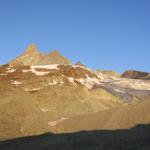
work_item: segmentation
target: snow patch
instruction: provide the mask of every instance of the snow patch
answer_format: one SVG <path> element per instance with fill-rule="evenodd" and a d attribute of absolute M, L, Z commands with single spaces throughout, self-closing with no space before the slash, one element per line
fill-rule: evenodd
<path fill-rule="evenodd" d="M 76 85 L 75 80 L 74 78 L 70 77 L 68 77 L 69 82 L 70 82 Z"/>
<path fill-rule="evenodd" d="M 24 91 L 28 92 L 32 92 L 41 90 L 43 88 L 38 87 L 36 88 L 25 88 Z"/>
<path fill-rule="evenodd" d="M 33 69 L 32 68 L 32 73 L 33 73 L 37 76 L 43 76 L 49 74 L 49 72 L 43 72 L 37 71 Z"/>
<path fill-rule="evenodd" d="M 61 122 L 70 118 L 63 117 L 58 120 L 53 121 L 49 121 L 48 124 L 50 126 L 55 126 Z"/>
<path fill-rule="evenodd" d="M 112 89 L 115 91 L 119 93 L 125 93 L 125 90 L 119 89 Z"/>
<path fill-rule="evenodd" d="M 30 70 L 22 70 L 23 73 L 26 73 L 32 71 Z"/>
<path fill-rule="evenodd" d="M 58 66 L 60 65 L 58 64 L 51 64 L 49 65 L 32 65 L 31 68 L 34 69 L 38 68 L 45 69 L 54 69 L 59 70 Z"/>
<path fill-rule="evenodd" d="M 78 65 L 72 65 L 73 68 L 80 68 L 85 69 L 91 72 L 93 71 L 91 69 L 84 66 Z"/>
<path fill-rule="evenodd" d="M 16 70 L 12 68 L 7 68 L 7 71 L 5 72 L 10 73 L 17 71 Z"/>
<path fill-rule="evenodd" d="M 107 79 L 105 82 L 111 83 L 111 85 L 117 85 L 123 88 L 129 88 L 139 90 L 150 90 L 150 81 L 146 80 L 147 81 L 135 79 L 131 79 L 117 78 L 110 78 L 112 79 Z"/>
<path fill-rule="evenodd" d="M 87 75 L 85 76 L 88 78 L 84 78 L 76 79 L 78 81 L 83 85 L 87 87 L 88 89 L 92 89 L 94 86 L 95 85 L 99 84 L 98 85 L 100 84 L 100 79 L 96 78 L 92 78 Z"/>
<path fill-rule="evenodd" d="M 9 74 L 7 74 L 0 74 L 1 76 L 5 76 Z"/>
<path fill-rule="evenodd" d="M 49 110 L 45 108 L 40 108 L 42 112 L 48 112 Z"/>
<path fill-rule="evenodd" d="M 49 69 L 49 70 L 53 69 L 58 70 L 59 68 L 58 69 L 59 64 L 52 64 L 50 65 L 32 65 L 30 70 L 23 70 L 23 72 L 27 72 L 30 71 L 36 75 L 39 76 L 43 76 L 49 74 L 49 71 L 46 72 L 40 71 L 35 70 L 38 68 L 43 69 Z"/>
<path fill-rule="evenodd" d="M 11 80 L 11 84 L 17 86 L 18 86 L 23 83 L 21 82 L 23 81 L 19 81 Z"/>
<path fill-rule="evenodd" d="M 95 73 L 100 80 L 101 78 L 101 81 L 105 80 L 107 77 L 107 76 L 100 72 L 96 71 L 95 72 Z"/>

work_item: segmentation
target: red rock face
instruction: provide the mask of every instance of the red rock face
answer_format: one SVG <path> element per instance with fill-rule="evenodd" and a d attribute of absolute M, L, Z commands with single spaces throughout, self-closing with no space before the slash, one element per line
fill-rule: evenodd
<path fill-rule="evenodd" d="M 129 71 L 125 71 L 122 75 L 122 77 L 126 78 L 137 79 L 150 79 L 148 76 L 150 74 L 146 72 L 144 72 L 133 70 L 127 70 Z"/>

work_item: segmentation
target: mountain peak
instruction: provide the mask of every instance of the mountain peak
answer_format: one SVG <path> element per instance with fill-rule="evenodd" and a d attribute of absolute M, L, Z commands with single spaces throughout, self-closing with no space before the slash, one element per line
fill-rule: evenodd
<path fill-rule="evenodd" d="M 79 61 L 74 65 L 76 66 L 78 66 L 87 67 Z"/>
<path fill-rule="evenodd" d="M 65 57 L 61 54 L 60 53 L 58 50 L 54 50 L 48 54 L 44 56 L 40 63 L 43 64 L 71 64 L 71 62 Z"/>
<path fill-rule="evenodd" d="M 57 50 L 53 50 L 53 51 L 48 54 L 51 55 L 56 55 L 54 56 L 58 55 L 61 55 L 59 51 Z"/>
<path fill-rule="evenodd" d="M 27 65 L 38 65 L 55 64 L 71 64 L 69 60 L 62 55 L 60 54 L 58 50 L 55 50 L 48 54 L 47 55 L 40 53 L 36 45 L 34 44 L 30 44 L 32 45 L 29 45 L 25 52 L 20 56 L 18 57 L 10 63 L 11 65 L 15 66 L 19 64 L 20 66 L 20 64 Z"/>
<path fill-rule="evenodd" d="M 37 46 L 34 44 L 30 44 L 32 45 L 29 45 L 25 52 L 25 54 L 28 54 L 39 53 Z"/>
<path fill-rule="evenodd" d="M 43 55 L 44 54 L 41 54 L 38 50 L 37 46 L 34 44 L 29 45 L 28 47 L 23 54 L 15 59 L 16 60 L 11 61 L 11 63 L 10 63 L 12 66 L 21 65 L 21 64 L 26 65 L 35 65 L 37 62 L 38 64 L 39 58 L 40 60 Z"/>

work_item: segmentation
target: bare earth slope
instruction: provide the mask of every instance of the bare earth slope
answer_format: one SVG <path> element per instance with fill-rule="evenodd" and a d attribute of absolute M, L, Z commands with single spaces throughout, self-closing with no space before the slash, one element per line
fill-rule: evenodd
<path fill-rule="evenodd" d="M 100 79 L 92 72 L 86 69 L 75 66 L 48 65 L 44 66 L 24 66 L 10 67 L 9 65 L 5 65 L 0 68 L 0 120 L 0 124 L 1 138 L 7 138 L 19 136 L 31 135 L 43 133 L 51 130 L 51 126 L 55 125 L 55 121 L 57 122 L 68 119 L 70 117 L 77 115 L 91 113 L 98 111 L 106 110 L 111 108 L 116 107 L 127 104 L 127 102 L 122 101 L 119 97 L 114 95 L 103 88 L 99 88 L 92 90 L 94 86 Z M 88 78 L 85 76 L 88 75 Z"/>
<path fill-rule="evenodd" d="M 150 86 L 149 81 L 136 80 L 130 79 L 112 78 L 88 69 L 88 68 L 81 66 L 52 64 L 50 65 L 15 66 L 5 65 L 0 67 L 0 124 L 1 138 L 8 138 L 22 136 L 39 134 L 50 131 L 54 132 L 71 131 L 76 131 L 84 129 L 91 129 L 116 128 L 114 129 L 125 128 L 138 124 L 136 123 L 144 123 L 139 118 L 140 115 L 145 115 L 141 117 L 149 119 L 146 115 L 149 115 L 149 102 L 144 106 L 144 97 L 150 95 Z M 138 116 L 135 121 L 130 123 L 129 119 L 131 115 L 127 113 L 129 112 L 133 113 L 136 106 L 139 111 L 135 113 Z M 121 125 L 114 122 L 123 116 L 123 119 L 125 114 L 128 121 L 124 120 Z M 66 125 L 65 126 L 65 121 L 71 123 L 70 126 Z M 93 118 L 96 122 L 92 121 L 88 121 Z M 60 127 L 57 131 L 57 125 L 59 126 L 60 123 Z M 62 126 L 65 129 L 61 129 L 61 125 L 64 122 Z M 123 123 L 127 121 L 127 125 Z M 145 113 L 141 113 L 145 110 Z"/>
<path fill-rule="evenodd" d="M 138 124 L 149 124 L 150 122 L 150 97 L 149 97 L 144 98 L 141 102 L 134 104 L 130 105 L 112 109 L 105 111 L 99 112 L 83 115 L 73 117 L 67 120 L 63 121 L 56 126 L 55 129 L 56 132 L 62 132 L 64 133 L 69 132 L 73 132 L 85 130 L 92 131 L 90 130 L 109 129 L 115 130 L 120 129 L 127 129 L 132 127 Z"/>
<path fill-rule="evenodd" d="M 78 62 L 76 65 L 71 65 L 67 59 L 56 51 L 53 52 L 48 55 L 43 54 L 38 51 L 35 45 L 31 45 L 24 54 L 18 57 L 9 64 L 0 66 L 0 139 L 5 139 L 24 136 L 41 134 L 47 132 L 69 132 L 83 130 L 108 129 L 118 129 L 129 128 L 141 123 L 149 123 L 150 119 L 150 108 L 149 98 L 150 92 L 150 81 L 148 80 L 132 79 L 106 75 L 104 72 L 94 71 L 90 69 Z"/>

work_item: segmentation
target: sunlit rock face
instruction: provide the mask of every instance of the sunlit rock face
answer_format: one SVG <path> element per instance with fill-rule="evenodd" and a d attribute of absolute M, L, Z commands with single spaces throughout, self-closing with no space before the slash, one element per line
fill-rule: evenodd
<path fill-rule="evenodd" d="M 35 44 L 31 44 L 22 55 L 18 57 L 9 63 L 13 66 L 19 65 L 23 64 L 24 65 L 37 65 L 54 64 L 71 64 L 71 63 L 68 59 L 63 56 L 57 51 L 55 50 L 48 54 L 44 54 L 40 52 L 39 51 L 36 45 Z"/>
<path fill-rule="evenodd" d="M 57 51 L 54 51 L 47 55 L 40 53 L 36 45 L 30 45 L 23 54 L 12 61 L 8 64 L 0 66 L 0 134 L 1 132 L 0 138 L 11 138 L 19 136 L 25 136 L 39 134 L 46 132 L 69 132 L 87 129 L 87 130 L 104 129 L 127 128 L 137 124 L 138 123 L 148 123 L 150 120 L 146 114 L 148 112 L 149 103 L 144 101 L 149 100 L 150 90 L 150 81 L 138 79 L 124 78 L 117 74 L 111 71 L 95 71 L 87 67 L 80 62 L 79 62 L 74 65 Z M 141 117 L 146 119 L 138 121 L 138 118 L 132 113 L 131 109 L 136 110 L 132 112 L 139 114 L 138 115 L 139 118 L 142 111 L 143 112 Z M 124 121 L 125 117 L 127 123 L 123 127 Z M 136 119 L 132 119 L 133 116 Z M 86 127 L 84 127 L 86 123 Z"/>

